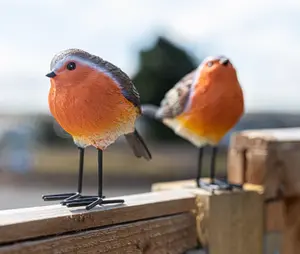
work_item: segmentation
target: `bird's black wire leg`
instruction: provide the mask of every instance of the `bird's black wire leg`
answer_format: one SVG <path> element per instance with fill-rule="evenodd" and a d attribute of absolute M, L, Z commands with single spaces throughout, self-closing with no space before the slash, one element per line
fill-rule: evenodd
<path fill-rule="evenodd" d="M 231 190 L 234 188 L 242 189 L 244 187 L 241 185 L 235 184 L 231 184 L 226 181 L 223 181 L 216 179 L 216 159 L 218 150 L 217 146 L 213 146 L 212 149 L 211 161 L 210 172 L 210 183 L 208 184 L 201 182 L 200 181 L 201 185 L 200 187 L 205 189 L 209 191 L 218 190 Z"/>
<path fill-rule="evenodd" d="M 211 148 L 213 149 L 212 152 L 211 169 L 211 177 L 210 175 L 211 183 L 212 183 L 217 186 L 218 186 L 219 189 L 228 190 L 232 190 L 233 188 L 242 189 L 243 189 L 243 185 L 239 184 L 234 184 L 230 183 L 227 181 L 223 181 L 216 179 L 215 174 L 216 157 L 218 149 L 215 145 L 214 147 Z"/>
<path fill-rule="evenodd" d="M 210 183 L 213 184 L 215 183 L 215 179 L 216 165 L 216 159 L 217 151 L 217 147 L 213 146 L 212 149 L 211 161 L 210 174 Z"/>
<path fill-rule="evenodd" d="M 219 189 L 218 186 L 215 186 L 215 163 L 216 159 L 217 149 L 216 147 L 212 147 L 211 161 L 210 172 L 210 183 L 207 183 L 201 180 L 202 163 L 203 155 L 203 148 L 200 148 L 199 153 L 199 162 L 198 160 L 199 166 L 198 171 L 199 173 L 197 182 L 199 183 L 198 186 L 199 187 L 206 190 L 210 192 L 216 189 Z"/>
<path fill-rule="evenodd" d="M 84 157 L 85 149 L 83 148 L 78 148 L 79 150 L 79 166 L 78 179 L 78 183 L 77 192 L 71 193 L 54 194 L 50 195 L 44 195 L 42 198 L 46 201 L 65 200 L 61 203 L 64 203 L 64 201 L 69 200 L 76 199 L 74 198 L 80 197 L 82 191 L 83 173 L 84 161 Z"/>
<path fill-rule="evenodd" d="M 216 179 L 216 159 L 218 151 L 218 148 L 215 146 L 213 146 L 212 149 L 211 163 L 210 172 L 210 183 L 214 188 L 215 189 L 221 189 L 230 190 L 231 188 L 228 184 L 222 181 Z"/>
<path fill-rule="evenodd" d="M 99 149 L 98 150 L 98 196 L 101 198 L 106 198 L 103 195 L 103 151 Z"/>
<path fill-rule="evenodd" d="M 200 147 L 198 153 L 198 162 L 197 175 L 196 184 L 197 182 L 197 187 L 201 187 L 202 183 L 201 181 L 202 173 L 202 168 L 203 164 L 202 166 L 203 159 L 204 147 Z"/>
<path fill-rule="evenodd" d="M 67 201 L 66 200 L 66 205 L 67 207 L 71 207 L 86 206 L 86 209 L 89 210 L 98 205 L 124 203 L 124 200 L 120 199 L 114 199 L 106 200 L 104 196 L 103 195 L 103 154 L 102 150 L 98 149 L 98 195 L 96 196 L 83 197 L 79 199 L 75 199 Z"/>

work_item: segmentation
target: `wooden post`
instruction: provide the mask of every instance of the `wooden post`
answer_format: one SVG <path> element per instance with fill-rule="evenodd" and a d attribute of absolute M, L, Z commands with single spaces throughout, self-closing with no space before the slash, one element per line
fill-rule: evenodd
<path fill-rule="evenodd" d="M 98 207 L 88 212 L 83 208 L 70 209 L 59 205 L 0 211 L 0 254 L 59 253 L 142 253 L 148 254 L 157 253 L 184 253 L 188 250 L 195 248 L 197 244 L 196 231 L 196 221 L 194 215 L 191 211 L 195 209 L 195 197 L 189 193 L 182 191 L 167 191 L 160 193 L 148 193 L 123 197 L 126 201 L 125 205 Z"/>
<path fill-rule="evenodd" d="M 194 180 L 167 183 L 157 183 L 152 186 L 152 191 L 157 191 L 181 189 L 185 189 L 196 196 L 197 204 L 198 208 L 195 212 L 197 217 L 198 232 L 198 237 L 203 247 L 208 248 L 210 254 L 263 254 L 263 235 L 264 229 L 263 216 L 263 197 L 259 192 L 255 191 L 221 192 L 213 194 L 197 188 Z"/>
<path fill-rule="evenodd" d="M 274 232 L 281 231 L 283 234 L 281 254 L 293 254 L 300 253 L 300 162 L 300 128 L 287 128 L 283 129 L 277 129 L 255 130 L 243 131 L 232 136 L 228 160 L 228 177 L 231 182 L 240 183 L 245 182 L 264 186 L 264 194 L 266 198 L 276 197 L 279 192 L 284 202 L 279 202 L 269 205 L 274 207 L 272 217 L 268 218 L 268 227 L 272 228 Z"/>

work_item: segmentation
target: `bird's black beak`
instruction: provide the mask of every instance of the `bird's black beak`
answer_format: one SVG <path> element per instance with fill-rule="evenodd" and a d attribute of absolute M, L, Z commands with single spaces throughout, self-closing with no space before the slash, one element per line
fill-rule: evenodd
<path fill-rule="evenodd" d="M 220 64 L 224 65 L 224 66 L 228 65 L 229 61 L 229 59 L 225 58 L 224 58 L 220 60 Z"/>
<path fill-rule="evenodd" d="M 56 76 L 55 72 L 51 71 L 53 72 L 51 72 L 45 75 L 48 76 L 46 77 L 52 78 Z"/>

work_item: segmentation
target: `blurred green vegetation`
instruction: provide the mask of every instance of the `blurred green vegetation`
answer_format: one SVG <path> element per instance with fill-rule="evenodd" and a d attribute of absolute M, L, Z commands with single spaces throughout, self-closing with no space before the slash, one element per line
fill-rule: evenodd
<path fill-rule="evenodd" d="M 140 94 L 142 104 L 148 103 L 156 105 L 159 105 L 165 94 L 171 88 L 185 75 L 197 67 L 196 58 L 190 55 L 183 49 L 173 44 L 173 43 L 166 38 L 159 36 L 152 47 L 146 50 L 142 50 L 139 54 L 139 69 L 135 76 L 132 79 Z M 147 129 L 149 135 L 156 139 L 163 140 L 179 140 L 172 130 L 160 123 L 144 117 L 143 119 L 149 127 Z"/>

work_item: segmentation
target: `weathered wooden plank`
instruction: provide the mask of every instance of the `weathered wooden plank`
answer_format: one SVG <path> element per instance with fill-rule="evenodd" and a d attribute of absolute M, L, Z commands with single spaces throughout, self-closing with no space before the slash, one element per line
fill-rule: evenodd
<path fill-rule="evenodd" d="M 263 200 L 262 196 L 254 192 L 237 192 L 235 193 L 228 193 L 220 195 L 212 195 L 209 199 L 209 223 L 207 229 L 209 236 L 208 235 L 209 243 L 209 251 L 213 254 L 254 254 L 252 253 L 263 254 L 263 237 L 264 233 L 263 222 Z"/>
<path fill-rule="evenodd" d="M 160 182 L 152 184 L 151 189 L 151 190 L 155 192 L 158 191 L 164 191 L 179 190 L 181 189 L 185 191 L 197 189 L 197 193 L 202 192 L 203 194 L 207 193 L 207 191 L 200 189 L 197 188 L 195 180 L 182 180 L 180 181 L 164 182 Z M 260 194 L 263 194 L 264 190 L 263 186 L 246 183 L 243 187 L 245 191 L 255 191 Z M 207 182 L 209 182 L 209 178 L 202 178 L 202 181 Z"/>
<path fill-rule="evenodd" d="M 31 240 L 4 247 L 0 247 L 0 254 L 22 254 L 41 253 L 45 254 L 56 253 L 107 253 L 141 253 L 145 254 L 168 253 L 180 254 L 190 249 L 195 248 L 197 244 L 195 220 L 194 216 L 190 213 L 186 212 L 181 214 L 168 216 L 161 218 L 138 222 L 130 223 L 124 225 L 107 227 L 101 229 L 91 230 L 79 233 L 71 234 L 58 237 L 52 237 L 42 240 Z"/>
<path fill-rule="evenodd" d="M 265 226 L 266 232 L 282 232 L 282 231 L 284 227 L 284 222 L 283 211 L 284 205 L 282 201 L 277 201 L 271 203 L 265 204 Z"/>
<path fill-rule="evenodd" d="M 283 210 L 284 222 L 283 236 L 282 245 L 282 254 L 298 254 L 300 250 L 300 197 L 290 197 L 284 199 L 284 206 Z"/>
<path fill-rule="evenodd" d="M 282 253 L 289 254 L 299 253 L 300 247 L 300 239 L 299 235 L 300 229 L 300 222 L 299 218 L 300 210 L 300 159 L 299 155 L 300 151 L 300 128 L 286 128 L 284 129 L 271 129 L 242 131 L 232 136 L 228 161 L 228 178 L 231 182 L 240 183 L 245 182 L 256 184 L 261 184 L 264 188 L 264 195 L 271 198 L 280 195 L 284 202 L 279 202 L 269 205 L 268 209 L 273 212 L 267 211 L 267 226 L 269 230 L 280 232 L 282 233 L 282 240 L 277 236 L 277 246 L 282 245 Z M 241 175 L 245 175 L 243 180 Z"/>
<path fill-rule="evenodd" d="M 255 184 L 262 185 L 264 189 L 264 195 L 267 197 L 276 197 L 280 193 L 284 197 L 291 197 L 300 196 L 300 159 L 299 155 L 300 151 L 300 128 L 285 128 L 281 129 L 249 130 L 236 133 L 232 136 L 228 157 L 228 178 L 231 182 L 238 183 L 245 182 Z M 281 202 L 277 202 L 267 206 L 267 230 L 280 232 L 284 229 L 284 204 Z"/>
<path fill-rule="evenodd" d="M 277 232 L 270 232 L 265 235 L 265 248 L 264 254 L 279 254 L 281 249 L 281 245 L 282 237 L 281 233 Z"/>
<path fill-rule="evenodd" d="M 276 201 L 278 202 L 267 203 L 264 205 L 265 215 L 265 232 L 281 232 L 284 226 L 283 215 L 283 205 L 282 201 Z M 196 188 L 196 182 L 193 180 L 182 180 L 184 181 L 179 181 L 160 183 L 156 183 L 152 185 L 152 191 L 178 190 L 179 188 L 190 189 Z M 264 190 L 264 186 L 246 183 L 243 188 L 247 191 L 255 191 L 260 194 L 263 195 Z M 208 179 L 204 178 L 203 181 L 208 181 Z"/>
<path fill-rule="evenodd" d="M 278 232 L 282 231 L 284 226 L 283 215 L 283 201 L 276 201 L 278 202 L 266 203 L 264 205 L 264 212 L 265 216 L 264 223 L 266 232 Z M 162 183 L 156 183 L 152 185 L 152 191 L 178 190 L 178 188 L 191 189 L 196 188 L 196 184 L 194 180 L 185 180 L 181 181 L 178 181 Z M 264 190 L 264 186 L 246 183 L 243 188 L 247 191 L 255 191 L 260 194 L 263 195 Z M 208 181 L 208 179 L 203 179 L 204 181 Z"/>
<path fill-rule="evenodd" d="M 228 178 L 231 182 L 240 183 L 244 181 L 253 184 L 263 185 L 265 190 L 264 193 L 267 197 L 275 197 L 280 190 L 284 196 L 291 196 L 300 195 L 300 172 L 298 169 L 300 165 L 300 159 L 299 155 L 300 147 L 300 128 L 286 128 L 284 129 L 251 130 L 239 132 L 232 135 L 228 160 Z"/>
<path fill-rule="evenodd" d="M 121 223 L 153 218 L 185 212 L 192 210 L 195 206 L 194 196 L 186 191 L 179 190 L 175 191 L 168 191 L 157 193 L 149 193 L 120 197 L 126 200 L 124 205 L 99 207 L 87 212 L 84 208 L 67 208 L 59 205 L 38 207 L 21 209 L 6 210 L 0 211 L 0 243 L 5 243 L 18 241 L 31 238 L 40 237 L 95 228 L 103 226 L 107 226 Z"/>
<path fill-rule="evenodd" d="M 252 191 L 220 192 L 213 194 L 209 193 L 197 188 L 194 180 L 189 181 L 180 181 L 169 183 L 157 183 L 152 186 L 152 191 L 159 191 L 169 189 L 184 189 L 188 190 L 195 195 L 198 200 L 199 209 L 195 212 L 198 216 L 198 232 L 199 238 L 204 246 L 209 248 L 209 253 L 214 254 L 254 254 L 263 254 L 264 214 L 264 209 L 262 192 L 261 188 L 251 186 Z"/>
<path fill-rule="evenodd" d="M 284 144 L 284 145 L 289 144 L 296 145 L 294 144 L 299 144 L 300 140 L 300 127 L 294 128 L 281 128 L 267 129 L 247 130 L 235 133 L 232 137 L 234 139 L 238 142 L 231 143 L 231 147 L 240 149 L 247 148 L 261 148 L 265 149 L 273 145 L 277 146 L 277 143 Z"/>

